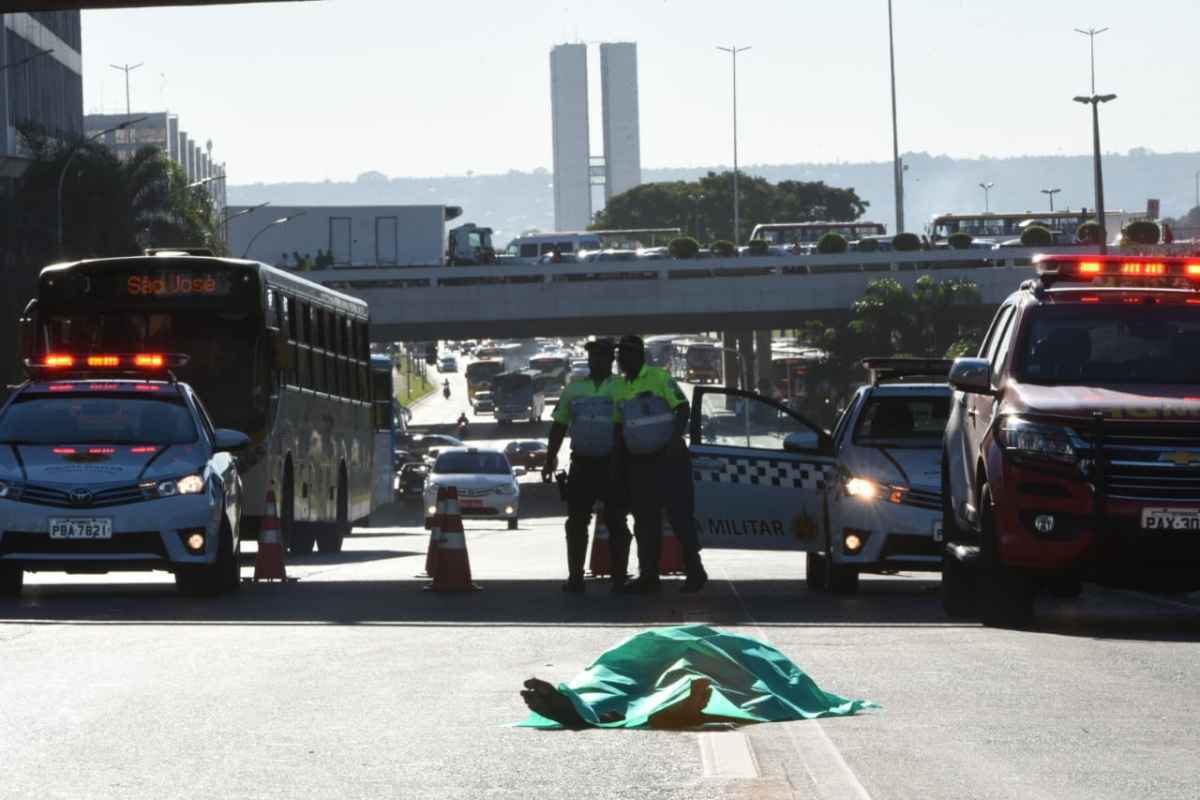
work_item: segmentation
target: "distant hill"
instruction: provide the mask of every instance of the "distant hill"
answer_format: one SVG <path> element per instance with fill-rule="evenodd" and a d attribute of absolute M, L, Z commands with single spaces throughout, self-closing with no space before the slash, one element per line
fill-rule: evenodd
<path fill-rule="evenodd" d="M 246 205 L 268 201 L 281 205 L 450 204 L 464 207 L 463 220 L 494 227 L 500 245 L 526 228 L 552 229 L 553 225 L 552 174 L 543 168 L 529 172 L 510 171 L 504 174 L 390 178 L 378 172 L 366 172 L 353 182 L 324 182 L 230 185 L 229 204 Z M 959 159 L 922 153 L 905 153 L 907 229 L 920 231 L 935 212 L 983 210 L 983 193 L 977 184 L 991 181 L 990 204 L 993 210 L 1038 210 L 1048 207 L 1042 188 L 1062 188 L 1055 198 L 1055 208 L 1093 206 L 1092 158 L 1085 156 L 1033 156 L 998 159 Z M 1144 210 L 1148 198 L 1160 198 L 1162 216 L 1180 216 L 1196 206 L 1196 173 L 1200 168 L 1200 153 L 1157 154 L 1140 148 L 1124 154 L 1107 154 L 1104 159 L 1106 205 L 1109 209 Z M 853 188 L 871 204 L 866 217 L 894 227 L 894 201 L 890 162 L 824 164 L 748 165 L 743 171 L 775 181 L 787 179 L 820 180 L 835 186 Z M 689 179 L 729 167 L 712 167 L 643 169 L 645 182 Z"/>

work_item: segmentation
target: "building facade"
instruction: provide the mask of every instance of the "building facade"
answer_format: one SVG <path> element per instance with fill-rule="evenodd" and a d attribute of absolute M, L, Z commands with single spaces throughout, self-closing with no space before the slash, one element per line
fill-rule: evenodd
<path fill-rule="evenodd" d="M 28 164 L 28 153 L 18 133 L 20 126 L 31 125 L 57 138 L 78 137 L 83 131 L 83 112 L 80 11 L 53 11 L 43 12 L 0 14 L 0 178 L 18 178 Z"/>
<path fill-rule="evenodd" d="M 591 206 L 587 58 L 587 46 L 582 44 L 563 44 L 553 48 L 550 55 L 555 227 L 559 231 L 585 230 L 591 222 L 592 210 Z"/>
<path fill-rule="evenodd" d="M 605 171 L 605 200 L 641 184 L 639 109 L 637 72 L 637 52 L 635 43 L 605 43 L 600 45 L 603 136 Z"/>

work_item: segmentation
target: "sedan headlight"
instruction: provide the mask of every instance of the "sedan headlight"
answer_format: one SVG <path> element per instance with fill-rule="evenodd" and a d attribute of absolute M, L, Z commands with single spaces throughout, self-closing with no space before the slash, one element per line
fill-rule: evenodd
<path fill-rule="evenodd" d="M 851 477 L 846 481 L 845 488 L 847 495 L 861 500 L 870 502 L 880 499 L 884 499 L 894 504 L 901 504 L 909 490 L 902 486 L 885 485 L 869 479 L 856 477 Z"/>
<path fill-rule="evenodd" d="M 1023 456 L 1050 460 L 1071 464 L 1076 463 L 1078 455 L 1069 430 L 1061 426 L 1037 423 L 1015 415 L 1003 416 L 996 433 L 997 440 L 1007 452 Z"/>
<path fill-rule="evenodd" d="M 158 482 L 154 487 L 159 497 L 170 497 L 178 495 L 190 495 L 202 493 L 205 489 L 205 481 L 199 474 L 192 474 L 179 479 L 162 481 Z"/>
<path fill-rule="evenodd" d="M 502 495 L 511 495 L 515 494 L 517 490 L 515 484 L 510 484 L 508 485 L 503 485 L 495 487 L 494 491 Z"/>

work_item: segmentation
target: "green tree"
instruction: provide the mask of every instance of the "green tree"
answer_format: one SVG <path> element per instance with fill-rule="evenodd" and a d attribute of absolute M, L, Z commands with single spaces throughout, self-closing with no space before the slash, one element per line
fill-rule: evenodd
<path fill-rule="evenodd" d="M 733 192 L 731 172 L 710 173 L 696 181 L 681 181 L 643 184 L 611 198 L 605 209 L 595 216 L 593 229 L 678 227 L 706 240 L 733 239 L 732 220 Z M 822 182 L 784 181 L 774 185 L 762 177 L 739 175 L 739 200 L 742 231 L 738 241 L 744 242 L 753 225 L 761 223 L 828 220 L 833 221 L 851 221 L 861 217 L 868 205 L 853 190 L 831 187 Z"/>

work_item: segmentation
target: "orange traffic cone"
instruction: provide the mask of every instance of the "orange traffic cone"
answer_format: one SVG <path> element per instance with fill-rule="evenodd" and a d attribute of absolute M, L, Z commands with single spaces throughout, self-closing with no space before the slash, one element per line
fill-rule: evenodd
<path fill-rule="evenodd" d="M 458 502 L 456 487 L 446 487 L 444 501 L 440 503 L 435 527 L 439 534 L 433 573 L 433 582 L 425 589 L 435 591 L 470 591 L 482 588 L 472 582 L 468 554 Z"/>
<path fill-rule="evenodd" d="M 611 575 L 612 571 L 609 532 L 603 517 L 604 503 L 597 503 L 594 510 L 596 518 L 589 559 L 589 569 L 593 577 L 599 577 Z"/>
<path fill-rule="evenodd" d="M 660 574 L 678 574 L 686 572 L 683 561 L 682 547 L 669 522 L 664 516 L 662 527 L 662 538 L 659 569 Z"/>
<path fill-rule="evenodd" d="M 280 527 L 274 490 L 268 490 L 266 497 L 266 508 L 261 523 L 258 539 L 258 549 L 255 561 L 254 581 L 267 580 L 287 581 L 285 565 L 284 549 L 280 537 Z"/>
<path fill-rule="evenodd" d="M 441 517 L 441 512 L 449 496 L 448 491 L 454 491 L 456 496 L 456 489 L 452 487 L 439 487 L 438 493 L 435 503 L 436 512 L 430 525 L 430 538 L 425 561 L 424 574 L 417 577 L 434 577 L 436 568 L 437 559 L 438 541 L 440 537 Z"/>

